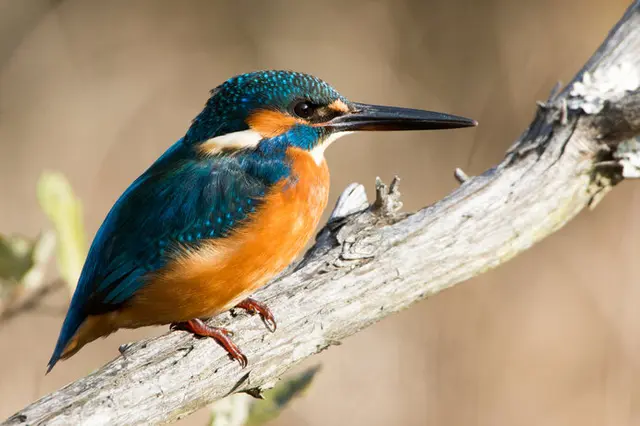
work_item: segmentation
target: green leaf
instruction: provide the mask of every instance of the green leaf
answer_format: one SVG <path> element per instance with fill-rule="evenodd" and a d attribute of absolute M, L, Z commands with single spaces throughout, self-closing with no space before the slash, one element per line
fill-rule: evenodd
<path fill-rule="evenodd" d="M 33 266 L 33 254 L 35 246 L 35 241 L 22 236 L 4 236 L 0 235 L 0 278 L 8 282 L 19 283 L 26 274 Z"/>
<path fill-rule="evenodd" d="M 295 398 L 302 395 L 309 386 L 319 370 L 321 366 L 314 366 L 298 374 L 290 376 L 279 383 L 272 389 L 264 392 L 263 399 L 256 399 L 246 394 L 240 393 L 231 395 L 210 405 L 211 417 L 210 426 L 258 426 L 276 418 L 289 403 Z"/>
<path fill-rule="evenodd" d="M 282 411 L 293 399 L 302 395 L 308 388 L 316 375 L 320 369 L 320 366 L 314 366 L 300 373 L 287 378 L 276 385 L 272 390 L 265 391 L 263 400 L 256 400 L 251 404 L 247 421 L 245 426 L 258 426 L 276 418 Z"/>
<path fill-rule="evenodd" d="M 57 262 L 60 275 L 66 282 L 71 292 L 75 289 L 87 252 L 87 241 L 84 228 L 83 219 L 82 203 L 75 195 L 69 183 L 62 173 L 46 172 L 41 175 L 38 183 L 37 194 L 41 206 L 53 224 L 57 235 Z"/>
<path fill-rule="evenodd" d="M 49 232 L 41 234 L 36 240 L 16 235 L 7 237 L 0 235 L 0 285 L 0 299 L 14 296 L 16 290 L 25 289 L 33 289 L 39 286 L 44 278 L 46 264 L 52 255 L 55 244 L 55 236 Z"/>

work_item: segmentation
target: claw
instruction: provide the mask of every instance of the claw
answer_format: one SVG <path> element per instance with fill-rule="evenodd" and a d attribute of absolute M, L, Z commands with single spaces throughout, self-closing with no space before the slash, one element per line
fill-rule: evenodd
<path fill-rule="evenodd" d="M 197 336 L 213 338 L 217 343 L 225 349 L 231 358 L 239 362 L 242 368 L 245 368 L 248 364 L 247 357 L 242 353 L 240 348 L 229 338 L 234 334 L 227 329 L 209 326 L 199 319 L 194 319 L 189 321 L 178 323 L 174 323 L 170 325 L 171 330 L 184 330 L 192 333 Z"/>
<path fill-rule="evenodd" d="M 271 311 L 266 305 L 251 298 L 247 298 L 236 305 L 236 308 L 245 309 L 250 315 L 258 314 L 260 315 L 265 325 L 270 332 L 275 332 L 277 328 L 277 325 L 274 317 Z"/>
<path fill-rule="evenodd" d="M 234 336 L 234 332 L 231 331 L 224 328 L 217 328 L 217 330 L 218 330 L 224 334 L 228 337 L 232 337 Z"/>

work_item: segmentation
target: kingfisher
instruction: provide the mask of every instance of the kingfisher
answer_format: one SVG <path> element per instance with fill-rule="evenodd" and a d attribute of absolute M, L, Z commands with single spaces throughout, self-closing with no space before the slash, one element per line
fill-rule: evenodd
<path fill-rule="evenodd" d="M 48 373 L 60 359 L 69 358 L 85 345 L 118 329 L 170 324 L 172 329 L 186 330 L 198 336 L 211 337 L 245 368 L 247 359 L 226 329 L 207 325 L 204 320 L 233 308 L 239 308 L 261 316 L 270 331 L 275 332 L 276 322 L 269 308 L 249 296 L 292 263 L 313 235 L 328 201 L 330 178 L 323 151 L 338 138 L 355 131 L 428 130 L 470 127 L 478 124 L 472 119 L 438 112 L 351 102 L 319 78 L 299 72 L 273 70 L 254 72 L 235 76 L 212 90 L 203 109 L 192 122 L 185 135 L 176 142 L 125 190 L 110 210 L 93 240 L 48 366 Z"/>

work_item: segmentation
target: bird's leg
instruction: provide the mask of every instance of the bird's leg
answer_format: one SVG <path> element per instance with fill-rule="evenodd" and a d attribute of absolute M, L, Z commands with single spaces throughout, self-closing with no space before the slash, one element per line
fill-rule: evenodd
<path fill-rule="evenodd" d="M 234 307 L 246 310 L 250 315 L 259 314 L 269 331 L 274 332 L 276 331 L 277 325 L 274 317 L 271 311 L 266 305 L 251 298 L 246 298 Z"/>
<path fill-rule="evenodd" d="M 175 323 L 171 324 L 171 329 L 174 330 L 176 329 L 183 330 L 190 332 L 197 336 L 208 337 L 212 338 L 221 346 L 225 349 L 231 358 L 238 361 L 242 368 L 246 367 L 248 362 L 246 357 L 241 351 L 239 347 L 232 341 L 230 337 L 233 333 L 223 328 L 209 326 L 199 319 L 193 319 L 185 322 Z"/>

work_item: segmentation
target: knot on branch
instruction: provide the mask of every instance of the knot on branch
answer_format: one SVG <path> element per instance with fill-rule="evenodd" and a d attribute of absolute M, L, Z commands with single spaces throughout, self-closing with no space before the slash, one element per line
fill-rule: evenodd
<path fill-rule="evenodd" d="M 471 177 L 465 172 L 460 168 L 456 168 L 454 171 L 454 177 L 461 185 L 465 183 L 471 179 Z"/>
<path fill-rule="evenodd" d="M 400 178 L 395 176 L 387 188 L 380 178 L 376 178 L 376 200 L 369 206 L 364 187 L 360 184 L 353 183 L 341 194 L 335 206 L 326 225 L 317 233 L 315 245 L 307 252 L 301 261 L 293 269 L 298 270 L 308 265 L 310 260 L 323 254 L 336 247 L 341 247 L 339 256 L 325 262 L 321 267 L 322 271 L 341 269 L 347 270 L 374 257 L 380 245 L 380 241 L 371 241 L 375 229 L 395 223 L 407 216 L 398 213 L 402 206 L 400 199 L 399 183 Z"/>
<path fill-rule="evenodd" d="M 395 175 L 389 186 L 385 185 L 379 177 L 376 178 L 376 200 L 369 206 L 364 186 L 356 183 L 351 183 L 339 197 L 327 223 L 320 231 L 316 238 L 316 248 L 321 246 L 332 237 L 340 246 L 344 243 L 349 235 L 363 231 L 365 228 L 372 227 L 382 219 L 386 222 L 398 217 L 397 212 L 403 207 L 400 199 L 399 184 L 400 178 Z M 348 222 L 349 226 L 345 227 Z"/>
<path fill-rule="evenodd" d="M 394 176 L 388 188 L 378 176 L 376 179 L 376 198 L 370 209 L 377 214 L 384 216 L 389 215 L 393 215 L 401 209 L 403 204 L 400 200 L 401 193 L 398 191 L 400 179 L 398 176 Z"/>
<path fill-rule="evenodd" d="M 355 213 L 365 210 L 369 205 L 364 186 L 358 183 L 352 183 L 345 189 L 339 197 L 328 221 L 328 222 L 337 221 Z"/>

